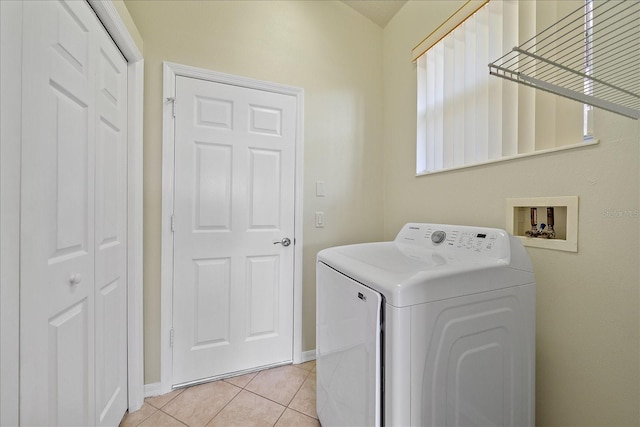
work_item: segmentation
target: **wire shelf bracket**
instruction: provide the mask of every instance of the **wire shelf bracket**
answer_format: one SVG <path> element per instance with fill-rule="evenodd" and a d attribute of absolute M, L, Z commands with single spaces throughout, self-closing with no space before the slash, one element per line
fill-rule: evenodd
<path fill-rule="evenodd" d="M 640 0 L 616 0 L 598 1 L 588 0 L 585 5 L 577 9 L 489 65 L 490 74 L 531 87 L 555 94 L 635 119 L 640 119 Z"/>

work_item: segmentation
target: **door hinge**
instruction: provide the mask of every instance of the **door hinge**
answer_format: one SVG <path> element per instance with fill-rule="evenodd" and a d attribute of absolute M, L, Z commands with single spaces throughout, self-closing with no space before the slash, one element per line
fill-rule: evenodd
<path fill-rule="evenodd" d="M 175 230 L 175 216 L 173 213 L 170 218 L 170 226 L 171 232 L 174 232 Z"/>
<path fill-rule="evenodd" d="M 170 331 L 170 347 L 173 347 L 174 345 L 174 331 L 173 327 Z"/>
<path fill-rule="evenodd" d="M 175 97 L 170 97 L 166 99 L 168 100 L 167 101 L 172 103 L 172 115 L 175 119 L 176 115 L 176 101 Z"/>

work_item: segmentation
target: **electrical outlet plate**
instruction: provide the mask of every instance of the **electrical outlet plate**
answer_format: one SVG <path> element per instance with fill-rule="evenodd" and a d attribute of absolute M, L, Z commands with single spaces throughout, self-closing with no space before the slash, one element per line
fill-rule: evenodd
<path fill-rule="evenodd" d="M 577 238 L 578 230 L 578 196 L 564 196 L 560 197 L 509 198 L 506 202 L 506 230 L 520 240 L 524 246 L 543 248 L 574 252 L 578 252 Z M 550 239 L 526 236 L 525 232 L 531 228 L 530 211 L 532 207 L 538 208 L 538 224 L 546 222 L 546 207 L 553 207 L 554 211 L 556 238 Z"/>

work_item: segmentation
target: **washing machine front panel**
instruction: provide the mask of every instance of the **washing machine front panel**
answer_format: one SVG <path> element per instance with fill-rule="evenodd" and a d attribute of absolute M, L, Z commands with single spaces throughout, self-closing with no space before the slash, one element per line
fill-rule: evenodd
<path fill-rule="evenodd" d="M 379 426 L 381 421 L 381 320 L 382 298 L 380 294 L 321 263 L 317 263 L 317 279 L 322 285 L 317 287 L 317 357 L 316 361 L 317 377 L 317 411 L 321 424 L 328 426 Z"/>
<path fill-rule="evenodd" d="M 438 426 L 515 426 L 530 427 L 534 425 L 535 323 L 535 280 L 531 262 L 522 244 L 503 230 L 463 226 L 409 223 L 404 226 L 394 241 L 351 245 L 326 249 L 318 253 L 317 284 L 317 364 L 318 368 L 317 409 L 322 425 L 380 425 L 382 413 L 385 425 Z M 377 318 L 384 302 L 384 354 L 380 357 L 379 343 L 374 347 L 370 344 L 381 337 Z M 352 296 L 359 293 L 369 301 L 376 300 L 375 308 L 366 308 Z M 380 380 L 380 361 L 384 361 L 384 391 Z M 384 408 L 371 410 L 379 405 L 381 391 Z M 377 359 L 378 372 L 371 367 Z"/>
<path fill-rule="evenodd" d="M 535 317 L 534 308 L 535 290 L 532 284 L 518 287 L 430 303 L 412 307 L 411 322 L 412 339 L 411 364 L 411 425 L 434 426 L 534 426 L 534 373 Z"/>

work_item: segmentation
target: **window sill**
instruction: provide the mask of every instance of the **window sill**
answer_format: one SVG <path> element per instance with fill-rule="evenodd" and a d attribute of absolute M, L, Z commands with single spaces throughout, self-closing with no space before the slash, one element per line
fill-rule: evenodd
<path fill-rule="evenodd" d="M 599 139 L 586 139 L 586 141 L 575 144 L 552 148 L 551 149 L 541 150 L 529 153 L 525 153 L 516 155 L 469 164 L 462 165 L 430 171 L 426 171 L 416 172 L 416 177 L 431 175 L 440 173 L 486 165 L 507 161 L 535 156 L 545 154 L 568 150 L 592 146 L 599 144 Z"/>

